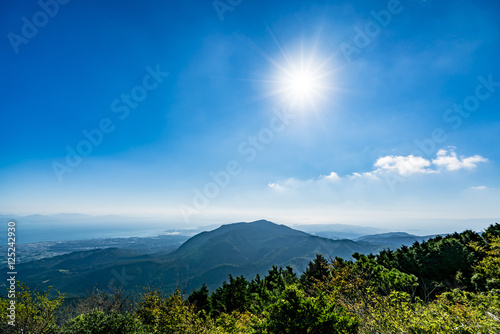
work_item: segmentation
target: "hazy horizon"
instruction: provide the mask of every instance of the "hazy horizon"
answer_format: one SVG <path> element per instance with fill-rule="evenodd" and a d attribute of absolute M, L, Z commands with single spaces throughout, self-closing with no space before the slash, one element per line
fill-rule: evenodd
<path fill-rule="evenodd" d="M 207 230 L 212 230 L 222 225 L 243 222 L 247 223 L 263 219 L 310 233 L 330 231 L 331 232 L 338 232 L 340 236 L 347 234 L 359 236 L 391 232 L 404 232 L 419 236 L 442 234 L 448 234 L 470 230 L 480 232 L 490 225 L 500 222 L 500 219 L 491 218 L 451 220 L 441 219 L 420 220 L 416 219 L 410 219 L 404 222 L 385 222 L 385 224 L 367 222 L 358 224 L 331 220 L 326 222 L 310 221 L 303 221 L 291 219 L 269 219 L 265 217 L 257 217 L 248 219 L 220 220 L 215 219 L 194 221 L 187 226 L 185 222 L 151 217 L 127 216 L 114 215 L 98 216 L 71 213 L 62 213 L 53 215 L 34 215 L 24 216 L 0 214 L 0 219 L 16 221 L 19 234 L 18 243 L 29 243 L 45 241 L 61 241 L 112 238 L 147 237 L 160 235 L 170 231 L 182 231 L 186 232 L 192 230 L 195 234 Z"/>

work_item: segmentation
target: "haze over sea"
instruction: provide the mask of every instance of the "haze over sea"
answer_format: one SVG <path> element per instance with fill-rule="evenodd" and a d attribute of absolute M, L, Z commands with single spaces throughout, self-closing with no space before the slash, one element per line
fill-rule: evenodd
<path fill-rule="evenodd" d="M 22 224 L 18 225 L 18 237 L 17 241 L 19 244 L 26 243 L 31 243 L 45 241 L 60 241 L 79 240 L 109 238 L 142 237 L 155 236 L 160 234 L 165 230 L 161 228 L 150 228 L 142 226 L 132 225 L 119 226 L 107 224 L 98 225 L 90 227 L 82 225 L 74 225 L 58 226 L 55 228 L 47 228 L 47 225 L 38 226 L 29 223 L 24 225 Z M 2 245 L 6 244 L 6 240 L 2 240 Z"/>

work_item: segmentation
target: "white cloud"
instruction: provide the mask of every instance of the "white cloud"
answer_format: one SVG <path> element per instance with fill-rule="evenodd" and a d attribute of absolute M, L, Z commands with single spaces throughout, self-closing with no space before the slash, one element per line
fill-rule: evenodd
<path fill-rule="evenodd" d="M 423 174 L 440 173 L 444 171 L 455 171 L 463 169 L 470 170 L 476 168 L 479 163 L 488 161 L 488 159 L 478 155 L 467 157 L 462 156 L 458 157 L 453 147 L 446 149 L 442 149 L 437 152 L 435 159 L 429 160 L 419 156 L 410 155 L 408 156 L 399 156 L 391 155 L 378 158 L 374 164 L 375 170 L 367 172 L 354 172 L 343 177 L 332 171 L 329 175 L 322 175 L 317 178 L 304 180 L 289 178 L 280 184 L 276 183 L 268 183 L 269 188 L 278 191 L 283 191 L 287 189 L 308 186 L 314 187 L 334 183 L 339 183 L 345 180 L 355 181 L 356 180 L 375 181 L 395 175 L 399 177 L 407 177 L 417 174 Z M 487 189 L 484 186 L 469 188 L 478 190 Z"/>
<path fill-rule="evenodd" d="M 321 185 L 331 184 L 332 183 L 341 181 L 342 179 L 337 173 L 333 172 L 327 175 L 322 175 L 317 178 L 312 179 L 302 180 L 294 178 L 289 178 L 279 183 L 273 182 L 269 183 L 268 187 L 275 191 L 283 192 L 289 189 L 301 188 L 306 187 L 315 187 Z"/>
<path fill-rule="evenodd" d="M 320 179 L 333 182 L 335 181 L 339 181 L 341 179 L 337 173 L 333 172 L 332 172 L 328 175 L 324 175 L 320 176 Z"/>
<path fill-rule="evenodd" d="M 403 176 L 413 174 L 422 174 L 435 172 L 429 168 L 431 164 L 429 160 L 416 156 L 410 155 L 408 156 L 387 156 L 379 158 L 373 166 L 378 167 L 378 171 L 388 171 L 396 173 Z"/>
<path fill-rule="evenodd" d="M 452 171 L 463 169 L 468 169 L 470 170 L 476 168 L 478 163 L 485 162 L 488 160 L 481 156 L 477 155 L 469 157 L 457 157 L 457 155 L 452 148 L 450 151 L 442 149 L 437 152 L 437 158 L 432 161 L 433 164 L 439 167 L 443 168 L 447 170 Z"/>
<path fill-rule="evenodd" d="M 377 171 L 373 171 L 371 172 L 365 172 L 361 173 L 355 172 L 347 177 L 350 179 L 360 179 L 364 178 L 374 180 L 378 180 Z"/>
<path fill-rule="evenodd" d="M 489 189 L 485 186 L 484 185 L 480 186 L 473 186 L 468 189 L 477 190 L 484 190 Z"/>
<path fill-rule="evenodd" d="M 285 189 L 282 186 L 276 183 L 270 183 L 269 182 L 268 187 L 276 191 L 282 191 Z"/>

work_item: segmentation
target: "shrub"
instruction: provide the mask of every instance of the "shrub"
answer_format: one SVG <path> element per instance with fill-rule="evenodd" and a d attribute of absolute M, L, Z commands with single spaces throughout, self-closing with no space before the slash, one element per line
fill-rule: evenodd
<path fill-rule="evenodd" d="M 334 304 L 328 303 L 322 294 L 317 297 L 306 297 L 304 291 L 300 289 L 297 285 L 291 285 L 286 287 L 280 299 L 276 302 L 270 305 L 268 309 L 265 313 L 266 318 L 263 324 L 264 329 L 270 333 L 282 333 L 297 334 L 308 333 L 312 334 L 333 333 L 356 333 L 358 324 L 354 317 L 347 316 L 341 309 L 337 310 Z"/>
<path fill-rule="evenodd" d="M 101 311 L 95 310 L 86 314 L 81 314 L 66 324 L 60 332 L 62 334 L 130 334 L 149 333 L 138 319 L 133 317 L 130 313 L 122 314 L 116 311 L 113 311 L 107 314 Z"/>

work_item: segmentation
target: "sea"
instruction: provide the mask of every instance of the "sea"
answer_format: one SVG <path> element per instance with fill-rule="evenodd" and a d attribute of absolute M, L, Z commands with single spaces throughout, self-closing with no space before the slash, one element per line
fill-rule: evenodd
<path fill-rule="evenodd" d="M 72 223 L 64 224 L 22 223 L 16 222 L 15 231 L 15 244 L 22 244 L 49 241 L 59 241 L 82 240 L 110 238 L 145 237 L 157 236 L 164 233 L 166 228 L 153 225 L 137 224 L 126 224 L 106 223 L 98 224 L 94 223 L 90 224 L 78 224 Z M 0 245 L 6 245 L 8 242 L 8 234 L 6 223 L 0 232 Z"/>

